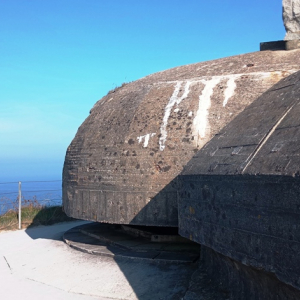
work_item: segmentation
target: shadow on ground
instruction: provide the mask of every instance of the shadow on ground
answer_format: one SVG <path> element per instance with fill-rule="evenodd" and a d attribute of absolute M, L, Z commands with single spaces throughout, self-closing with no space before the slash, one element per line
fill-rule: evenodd
<path fill-rule="evenodd" d="M 118 266 L 126 278 L 131 287 L 134 292 L 135 296 L 123 295 L 124 299 L 175 299 L 182 299 L 187 291 L 191 277 L 198 267 L 198 260 L 200 252 L 199 245 L 192 243 L 181 243 L 152 242 L 146 238 L 129 235 L 117 225 L 94 223 L 90 223 L 85 225 L 75 227 L 71 229 L 64 234 L 64 241 L 74 249 L 100 257 L 110 257 Z"/>
<path fill-rule="evenodd" d="M 36 239 L 45 239 L 58 240 L 63 241 L 63 235 L 66 230 L 65 228 L 67 223 L 69 226 L 69 228 L 80 225 L 85 224 L 90 222 L 82 221 L 71 221 L 69 222 L 64 222 L 56 224 L 55 225 L 55 231 L 53 227 L 54 226 L 36 225 L 32 225 L 25 229 L 25 231 L 29 237 L 35 240 Z"/>
<path fill-rule="evenodd" d="M 117 245 L 113 243 L 110 244 L 77 231 L 78 225 L 89 224 L 93 224 L 83 221 L 76 221 L 78 222 L 63 223 L 52 226 L 40 226 L 27 228 L 26 233 L 33 239 L 43 239 L 62 240 L 64 234 L 68 232 L 67 239 L 72 242 L 71 248 L 84 252 L 89 253 L 90 257 L 91 266 L 97 262 L 100 271 L 107 264 L 116 264 L 119 271 L 119 275 L 114 273 L 116 271 L 108 271 L 107 275 L 108 279 L 111 283 L 111 298 L 114 299 L 119 292 L 115 290 L 124 290 L 124 294 L 121 299 L 140 299 L 144 300 L 161 299 L 172 299 L 177 300 L 182 299 L 188 288 L 190 279 L 198 266 L 197 259 L 193 262 L 175 262 L 171 259 L 167 260 L 168 256 L 164 258 L 158 259 L 160 252 L 160 247 L 138 241 L 134 238 L 127 240 L 116 232 L 110 233 L 110 238 L 116 242 L 121 243 Z M 129 287 L 119 287 L 118 275 L 120 279 L 120 274 L 125 277 Z M 130 245 L 132 246 L 140 245 L 139 251 L 135 251 L 133 256 Z M 108 270 L 116 270 L 116 268 L 108 268 Z M 123 247 L 125 242 L 128 247 Z M 67 230 L 65 224 L 69 224 Z M 72 250 L 68 253 L 72 255 Z M 107 295 L 98 295 L 103 296 L 107 297 Z"/>

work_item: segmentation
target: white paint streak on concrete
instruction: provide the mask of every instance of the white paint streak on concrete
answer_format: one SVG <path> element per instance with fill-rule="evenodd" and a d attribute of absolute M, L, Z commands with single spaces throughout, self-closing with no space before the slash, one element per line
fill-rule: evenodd
<path fill-rule="evenodd" d="M 155 133 L 150 133 L 148 134 L 147 134 L 143 136 L 137 137 L 138 141 L 138 143 L 141 143 L 144 139 L 144 143 L 143 146 L 145 149 L 148 145 L 150 138 L 151 137 L 155 136 L 157 134 Z"/>
<path fill-rule="evenodd" d="M 211 96 L 212 96 L 214 87 L 222 80 L 227 80 L 227 86 L 224 92 L 223 108 L 225 107 L 230 99 L 234 95 L 236 88 L 236 79 L 243 76 L 250 77 L 254 80 L 267 80 L 276 74 L 280 77 L 285 77 L 294 73 L 299 70 L 292 69 L 284 72 L 284 76 L 282 71 L 258 72 L 250 72 L 217 76 L 205 76 L 192 78 L 186 81 L 185 90 L 182 96 L 178 97 L 179 92 L 183 81 L 177 81 L 157 82 L 156 85 L 167 84 L 176 84 L 174 92 L 165 108 L 165 112 L 160 130 L 161 135 L 159 142 L 160 151 L 164 150 L 167 137 L 167 126 L 169 117 L 175 104 L 179 104 L 182 100 L 186 98 L 189 92 L 189 88 L 191 84 L 199 83 L 203 83 L 205 86 L 199 98 L 199 108 L 194 119 L 193 124 L 195 135 L 203 139 L 205 135 L 207 128 L 209 109 L 211 105 Z M 175 108 L 173 112 L 178 112 L 179 108 Z M 191 117 L 194 112 L 190 112 L 188 116 Z"/>
<path fill-rule="evenodd" d="M 167 138 L 167 127 L 168 121 L 171 111 L 175 104 L 177 105 L 188 96 L 189 92 L 189 88 L 192 83 L 192 81 L 187 81 L 185 85 L 184 92 L 181 97 L 178 97 L 179 92 L 181 87 L 182 81 L 177 81 L 176 84 L 174 91 L 166 107 L 165 108 L 165 112 L 160 130 L 161 136 L 159 140 L 159 143 L 160 151 L 163 151 L 165 147 L 165 143 Z"/>
<path fill-rule="evenodd" d="M 236 87 L 236 79 L 240 76 L 235 76 L 233 75 L 232 77 L 228 79 L 227 84 L 226 90 L 224 91 L 224 95 L 225 97 L 223 103 L 223 107 L 225 107 L 228 101 L 234 94 Z"/>
<path fill-rule="evenodd" d="M 219 77 L 214 77 L 210 80 L 203 80 L 202 83 L 206 85 L 205 86 L 203 90 L 201 95 L 199 97 L 199 107 L 195 117 L 193 121 L 193 126 L 195 130 L 200 138 L 205 138 L 208 120 L 209 109 L 211 105 L 211 95 L 212 97 L 214 87 L 220 82 L 221 78 L 221 77 L 217 76 Z"/>
<path fill-rule="evenodd" d="M 237 77 L 248 76 L 252 77 L 255 79 L 260 80 L 266 78 L 268 78 L 273 75 L 282 75 L 283 71 L 270 71 L 268 72 L 252 72 L 244 73 L 230 74 L 218 76 L 219 75 L 213 76 L 205 76 L 190 78 L 189 81 L 193 83 L 203 82 L 203 80 L 207 81 L 208 80 L 216 78 L 225 79 L 229 79 L 233 77 Z M 155 85 L 162 85 L 176 83 L 179 81 L 163 81 L 161 82 L 156 82 Z M 288 70 L 284 71 L 285 75 L 285 77 L 298 71 L 300 70 L 293 69 L 292 70 Z"/>
<path fill-rule="evenodd" d="M 145 149 L 148 145 L 150 137 L 150 134 L 147 134 L 145 137 L 143 146 Z"/>

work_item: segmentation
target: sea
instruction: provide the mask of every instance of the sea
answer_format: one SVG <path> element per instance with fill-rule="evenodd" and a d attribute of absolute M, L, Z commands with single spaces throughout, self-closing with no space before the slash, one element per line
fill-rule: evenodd
<path fill-rule="evenodd" d="M 31 205 L 29 204 L 48 206 L 62 205 L 62 179 L 54 180 L 27 180 L 19 182 L 17 181 L 10 181 L 0 180 L 0 216 L 9 210 L 18 208 L 19 184 L 21 189 L 21 193 L 22 205 Z"/>

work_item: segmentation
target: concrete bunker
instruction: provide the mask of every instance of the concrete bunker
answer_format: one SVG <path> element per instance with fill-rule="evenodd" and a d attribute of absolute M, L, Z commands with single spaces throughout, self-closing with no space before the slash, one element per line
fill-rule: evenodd
<path fill-rule="evenodd" d="M 95 104 L 88 117 L 80 127 L 74 139 L 67 150 L 63 173 L 63 203 L 65 211 L 69 216 L 86 220 L 116 224 L 174 227 L 178 227 L 178 194 L 177 177 L 196 152 L 197 152 L 229 122 L 265 91 L 281 79 L 299 70 L 300 62 L 300 50 L 288 51 L 257 52 L 179 67 L 151 75 L 113 90 Z"/>
<path fill-rule="evenodd" d="M 202 263 L 213 278 L 230 286 L 233 299 L 300 299 L 300 263 L 299 259 L 300 247 L 300 104 L 300 71 L 277 83 L 251 104 L 201 149 L 185 167 L 180 177 L 179 202 L 179 231 L 181 235 L 202 244 Z"/>
<path fill-rule="evenodd" d="M 299 299 L 300 293 L 298 252 L 299 254 L 299 193 L 300 85 L 300 50 L 293 51 L 259 52 L 181 67 L 154 74 L 116 89 L 95 104 L 89 116 L 79 129 L 67 151 L 63 174 L 63 200 L 65 212 L 72 217 L 104 223 L 147 226 L 179 227 L 179 234 L 201 245 L 201 265 L 211 277 L 229 287 L 233 299 Z"/>

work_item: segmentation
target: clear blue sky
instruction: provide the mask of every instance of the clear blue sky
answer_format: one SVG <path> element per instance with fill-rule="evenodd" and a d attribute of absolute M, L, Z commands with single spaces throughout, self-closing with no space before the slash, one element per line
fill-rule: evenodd
<path fill-rule="evenodd" d="M 111 89 L 124 83 L 135 80 L 152 73 L 174 67 L 259 50 L 259 42 L 279 40 L 283 39 L 285 32 L 282 20 L 282 7 L 281 0 L 254 0 L 250 1 L 232 0 L 106 0 L 0 0 L 0 167 L 1 171 L 0 180 L 49 179 L 60 179 L 65 152 L 80 125 L 88 115 L 91 107 Z"/>

